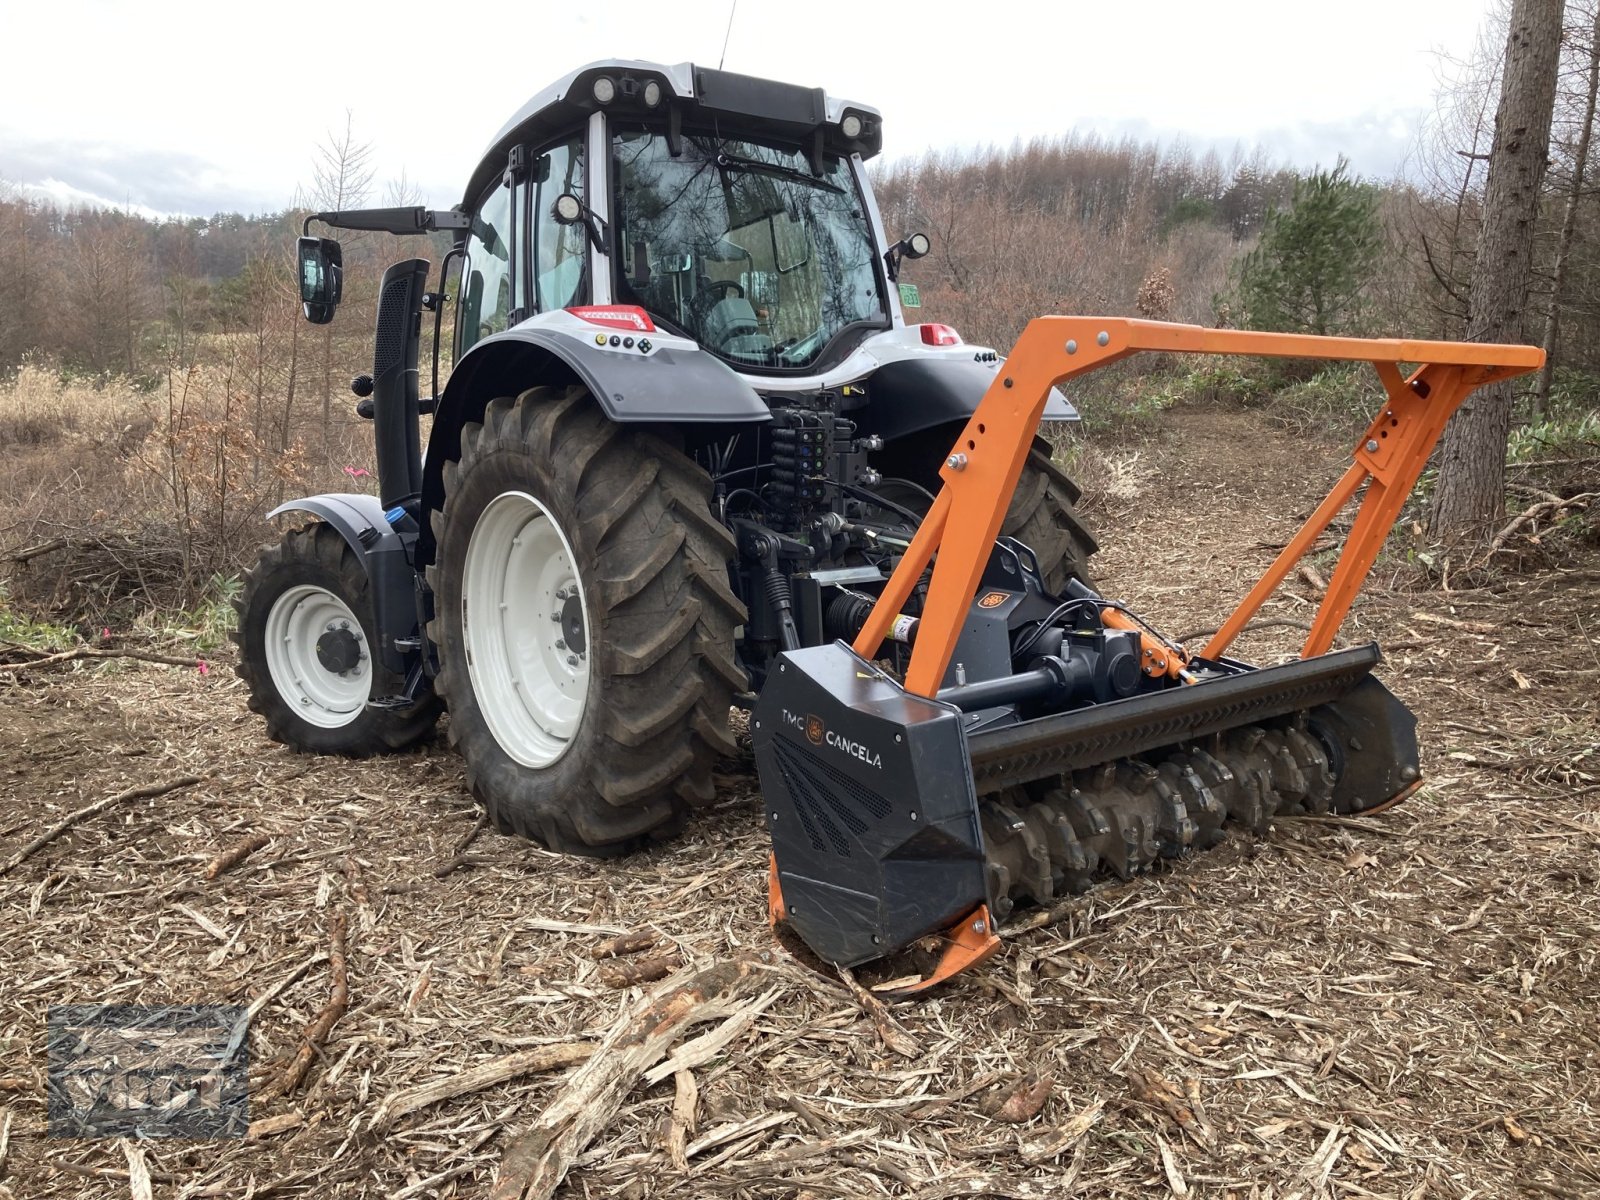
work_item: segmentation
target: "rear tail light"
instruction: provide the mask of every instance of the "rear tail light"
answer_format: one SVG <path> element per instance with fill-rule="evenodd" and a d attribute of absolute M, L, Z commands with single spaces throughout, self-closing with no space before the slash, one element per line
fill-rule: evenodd
<path fill-rule="evenodd" d="M 583 320 L 596 325 L 635 332 L 654 333 L 656 328 L 643 307 L 626 305 L 607 306 L 569 306 L 566 311 Z"/>
<path fill-rule="evenodd" d="M 922 343 L 933 346 L 949 346 L 960 345 L 962 340 L 958 332 L 948 325 L 937 323 L 924 323 L 919 326 Z"/>

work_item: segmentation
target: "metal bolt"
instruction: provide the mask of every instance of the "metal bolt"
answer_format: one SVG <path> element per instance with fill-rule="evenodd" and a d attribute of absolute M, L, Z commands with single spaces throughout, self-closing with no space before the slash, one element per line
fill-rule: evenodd
<path fill-rule="evenodd" d="M 567 664 L 572 667 L 576 667 L 578 664 L 578 658 L 574 655 L 568 655 L 567 660 Z"/>
<path fill-rule="evenodd" d="M 1108 345 L 1110 339 L 1108 331 L 1102 331 L 1097 334 L 1097 344 L 1102 347 Z"/>
<path fill-rule="evenodd" d="M 917 822 L 920 818 L 917 812 L 914 811 L 909 814 L 909 819 L 913 822 Z"/>
<path fill-rule="evenodd" d="M 964 469 L 968 461 L 966 453 L 956 453 L 948 456 L 946 465 L 953 471 L 960 471 Z"/>
<path fill-rule="evenodd" d="M 987 932 L 986 922 L 980 918 L 974 922 L 972 928 L 974 932 L 981 935 Z"/>
<path fill-rule="evenodd" d="M 773 822 L 777 822 L 779 818 L 778 812 L 774 810 L 770 813 L 770 817 Z"/>
<path fill-rule="evenodd" d="M 964 663 L 959 662 L 956 664 L 955 675 L 957 686 L 964 686 L 967 681 L 967 675 L 964 667 Z"/>
<path fill-rule="evenodd" d="M 564 587 L 560 587 L 555 594 L 555 598 L 559 600 L 566 600 L 569 595 L 568 590 Z"/>
<path fill-rule="evenodd" d="M 558 638 L 555 643 L 555 648 L 559 651 L 563 651 L 567 649 L 567 645 L 563 639 Z"/>
<path fill-rule="evenodd" d="M 903 735 L 897 732 L 894 736 L 894 740 L 897 744 L 903 742 Z"/>
<path fill-rule="evenodd" d="M 761 723 L 758 719 L 753 722 L 754 728 L 759 729 L 761 728 Z"/>
<path fill-rule="evenodd" d="M 560 623 L 561 619 L 561 613 L 559 611 L 551 613 L 551 620 L 556 623 Z M 502 604 L 501 607 L 503 608 L 506 606 Z"/>
<path fill-rule="evenodd" d="M 310 697 L 302 696 L 300 701 L 303 706 L 309 706 L 311 702 L 309 698 Z"/>
<path fill-rule="evenodd" d="M 1370 439 L 1366 442 L 1365 447 L 1368 453 L 1375 453 L 1379 448 L 1379 443 L 1375 440 Z"/>
<path fill-rule="evenodd" d="M 1418 778 L 1419 773 L 1416 767 L 1408 765 L 1401 769 L 1400 776 L 1403 782 L 1412 782 Z"/>
<path fill-rule="evenodd" d="M 1075 339 L 1066 341 L 1065 348 L 1067 354 L 1072 355 L 1077 352 L 1077 344 Z"/>

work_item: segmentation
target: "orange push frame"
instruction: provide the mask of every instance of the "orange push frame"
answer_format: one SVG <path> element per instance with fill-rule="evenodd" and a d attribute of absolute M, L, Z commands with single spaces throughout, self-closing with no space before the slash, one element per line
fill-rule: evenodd
<path fill-rule="evenodd" d="M 1055 384 L 1142 352 L 1157 352 L 1358 361 L 1372 363 L 1388 398 L 1353 451 L 1353 463 L 1203 650 L 1205 657 L 1221 656 L 1341 510 L 1366 486 L 1366 491 L 1302 650 L 1303 658 L 1327 652 L 1450 416 L 1475 388 L 1538 369 L 1545 354 L 1531 346 L 1335 337 L 1227 330 L 1123 318 L 1044 316 L 1029 322 L 939 471 L 944 484 L 853 645 L 858 655 L 873 658 L 930 561 L 934 569 L 905 680 L 907 691 L 932 698 L 946 677 L 959 635 L 1037 431 L 1050 390 Z M 1400 364 L 1416 364 L 1410 376 L 1402 376 Z"/>

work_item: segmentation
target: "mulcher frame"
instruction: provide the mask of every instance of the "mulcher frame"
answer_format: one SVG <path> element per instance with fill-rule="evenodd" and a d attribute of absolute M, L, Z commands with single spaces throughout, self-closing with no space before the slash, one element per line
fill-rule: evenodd
<path fill-rule="evenodd" d="M 1203 649 L 1205 659 L 1219 658 L 1345 506 L 1366 489 L 1301 653 L 1302 660 L 1326 654 L 1451 415 L 1476 388 L 1540 368 L 1544 351 L 1530 346 L 1336 337 L 1227 330 L 1123 318 L 1045 316 L 1030 321 L 940 469 L 943 486 L 855 641 L 854 652 L 870 661 L 931 562 L 932 575 L 904 682 L 906 692 L 932 698 L 943 685 L 970 606 L 1017 484 L 1052 386 L 1144 351 L 1371 362 L 1388 397 L 1353 451 L 1353 463 Z M 897 994 L 921 991 L 988 958 L 1000 945 L 988 907 L 981 905 L 947 930 L 944 953 L 932 974 Z M 1180 677 L 1188 655 L 1174 653 L 1168 661 L 1146 662 L 1146 672 Z M 775 858 L 771 867 L 774 920 L 783 915 Z M 1401 364 L 1417 364 L 1403 376 Z M 1165 651 L 1147 650 L 1147 660 Z"/>
<path fill-rule="evenodd" d="M 1051 387 L 1142 351 L 1371 362 L 1389 398 L 1353 451 L 1352 465 L 1205 647 L 1205 658 L 1220 656 L 1364 483 L 1367 490 L 1304 645 L 1302 658 L 1326 653 L 1449 418 L 1474 389 L 1542 366 L 1544 352 L 1529 346 L 1336 337 L 1228 330 L 1123 318 L 1044 316 L 1030 321 L 939 471 L 944 485 L 853 644 L 857 654 L 871 658 L 931 561 L 931 582 L 905 679 L 906 691 L 932 698 L 942 685 L 967 613 L 1017 484 Z M 1421 364 L 1402 377 L 1401 363 Z"/>

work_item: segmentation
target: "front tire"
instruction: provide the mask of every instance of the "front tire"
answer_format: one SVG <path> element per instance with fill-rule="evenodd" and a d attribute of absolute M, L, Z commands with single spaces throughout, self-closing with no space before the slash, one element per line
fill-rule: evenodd
<path fill-rule="evenodd" d="M 450 708 L 449 734 L 466 761 L 470 786 L 498 827 L 565 852 L 611 855 L 677 831 L 690 809 L 711 803 L 714 760 L 736 750 L 727 717 L 733 695 L 747 685 L 734 656 L 734 634 L 746 612 L 728 585 L 727 563 L 736 549 L 731 535 L 709 513 L 710 478 L 668 441 L 611 423 L 584 388 L 540 387 L 489 403 L 482 420 L 462 428 L 460 459 L 444 464 L 445 504 L 432 518 L 437 550 L 427 574 L 437 602 L 429 633 L 441 654 L 437 686 Z"/>
<path fill-rule="evenodd" d="M 269 737 L 304 752 L 362 757 L 405 749 L 430 733 L 440 708 L 433 696 L 404 711 L 367 708 L 369 698 L 401 693 L 405 680 L 382 666 L 373 653 L 377 635 L 367 572 L 340 532 L 325 524 L 318 523 L 288 532 L 278 544 L 264 548 L 255 567 L 244 574 L 242 594 L 233 601 L 239 619 L 233 637 L 241 652 L 237 672 L 248 688 L 248 708 L 265 718 Z"/>

